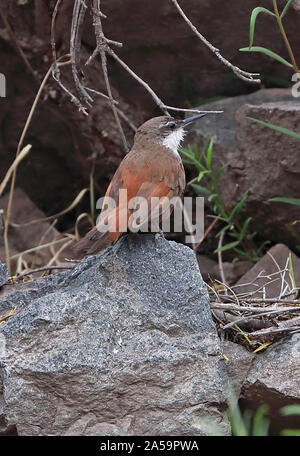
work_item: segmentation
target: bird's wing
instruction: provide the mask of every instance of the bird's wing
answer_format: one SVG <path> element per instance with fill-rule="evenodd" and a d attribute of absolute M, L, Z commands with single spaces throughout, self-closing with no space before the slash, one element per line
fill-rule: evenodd
<path fill-rule="evenodd" d="M 97 252 L 114 243 L 127 228 L 133 228 L 132 219 L 133 211 L 128 204 L 133 198 L 144 198 L 147 204 L 139 213 L 140 219 L 139 223 L 145 223 L 152 218 L 151 213 L 152 209 L 156 215 L 158 210 L 160 215 L 168 208 L 169 200 L 174 196 L 182 195 L 185 185 L 185 176 L 182 164 L 179 160 L 167 154 L 156 157 L 149 153 L 146 159 L 141 160 L 141 156 L 133 149 L 123 160 L 116 172 L 107 190 L 105 197 L 113 198 L 115 202 L 115 206 L 110 212 L 100 219 L 96 226 L 80 241 L 77 244 L 76 248 L 77 252 L 82 251 L 89 254 Z M 104 230 L 104 227 L 111 222 L 113 226 L 115 221 L 115 228 L 113 232 Z M 127 199 L 120 198 L 119 190 L 126 190 L 127 194 Z M 159 198 L 151 208 L 152 198 Z"/>

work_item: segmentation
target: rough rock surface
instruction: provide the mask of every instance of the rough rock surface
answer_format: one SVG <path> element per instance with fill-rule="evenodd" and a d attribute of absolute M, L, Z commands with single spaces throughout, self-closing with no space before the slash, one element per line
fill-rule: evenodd
<path fill-rule="evenodd" d="M 252 367 L 242 387 L 242 403 L 244 408 L 255 410 L 262 404 L 266 404 L 270 406 L 269 416 L 273 418 L 274 427 L 273 432 L 284 427 L 300 428 L 300 417 L 293 416 L 290 420 L 285 419 L 280 415 L 279 410 L 282 406 L 300 404 L 300 334 L 298 333 L 287 337 L 269 347 L 266 352 L 261 355 L 256 357 L 252 364 Z"/>
<path fill-rule="evenodd" d="M 204 137 L 213 137 L 215 141 L 214 152 L 214 159 L 216 165 L 231 163 L 223 173 L 219 188 L 222 197 L 229 207 L 233 207 L 244 192 L 248 190 L 248 195 L 245 207 L 248 216 L 252 216 L 254 229 L 262 234 L 264 238 L 277 242 L 285 241 L 292 245 L 299 244 L 300 230 L 299 224 L 294 222 L 300 219 L 300 210 L 295 206 L 288 204 L 267 201 L 274 197 L 299 197 L 300 164 L 299 141 L 251 121 L 246 117 L 251 117 L 290 129 L 297 133 L 300 110 L 299 102 L 291 96 L 291 90 L 270 89 L 257 92 L 253 94 L 219 101 L 202 106 L 201 108 L 210 110 L 223 109 L 225 114 L 208 116 L 193 126 L 193 134 L 189 135 L 188 140 L 190 144 L 197 143 L 201 145 Z"/>
<path fill-rule="evenodd" d="M 116 245 L 99 255 L 85 259 L 71 271 L 61 273 L 40 281 L 40 289 L 14 293 L 0 303 L 0 311 L 17 306 L 19 312 L 0 326 L 5 345 L 0 360 L 2 383 L 2 416 L 0 420 L 2 432 L 15 426 L 19 435 L 204 435 L 213 433 L 212 424 L 218 425 L 226 434 L 230 431 L 222 413 L 226 408 L 224 393 L 227 377 L 216 330 L 211 317 L 207 292 L 201 277 L 193 251 L 179 244 L 149 235 L 130 235 L 122 238 Z"/>
<path fill-rule="evenodd" d="M 8 279 L 8 271 L 5 263 L 2 263 L 0 260 L 0 287 L 6 283 Z"/>
<path fill-rule="evenodd" d="M 226 368 L 228 375 L 230 381 L 234 391 L 237 399 L 241 396 L 240 395 L 242 385 L 246 379 L 254 358 L 255 358 L 255 354 L 249 351 L 241 345 L 234 343 L 230 341 L 223 341 L 223 352 L 228 359 L 226 362 Z"/>

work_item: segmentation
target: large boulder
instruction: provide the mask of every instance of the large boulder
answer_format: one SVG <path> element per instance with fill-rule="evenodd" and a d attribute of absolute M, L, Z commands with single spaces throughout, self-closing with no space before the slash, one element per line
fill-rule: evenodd
<path fill-rule="evenodd" d="M 130 235 L 122 237 L 118 243 L 101 254 L 85 259 L 72 270 L 48 277 L 26 291 L 14 293 L 0 303 L 0 312 L 6 312 L 17 306 L 17 313 L 6 320 L 1 326 L 2 349 L 0 355 L 2 394 L 1 431 L 6 432 L 14 428 L 19 435 L 199 435 L 215 434 L 217 425 L 225 434 L 230 431 L 223 415 L 226 405 L 224 393 L 227 377 L 216 330 L 211 317 L 208 294 L 192 250 L 182 245 L 149 235 Z"/>

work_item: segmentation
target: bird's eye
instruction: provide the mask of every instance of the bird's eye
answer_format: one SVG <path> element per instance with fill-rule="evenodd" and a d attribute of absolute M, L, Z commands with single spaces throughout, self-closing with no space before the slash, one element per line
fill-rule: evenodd
<path fill-rule="evenodd" d="M 174 128 L 175 130 L 176 124 L 175 122 L 174 122 L 168 122 L 166 125 L 167 127 L 173 130 Z"/>

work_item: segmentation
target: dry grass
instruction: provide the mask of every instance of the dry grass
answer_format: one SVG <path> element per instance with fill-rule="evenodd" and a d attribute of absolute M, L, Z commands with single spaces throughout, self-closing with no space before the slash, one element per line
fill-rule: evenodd
<path fill-rule="evenodd" d="M 300 299 L 297 299 L 299 294 L 299 288 L 295 285 L 293 269 L 289 258 L 287 258 L 286 266 L 281 270 L 277 263 L 278 271 L 269 275 L 264 275 L 262 271 L 258 275 L 251 283 L 230 286 L 225 283 L 216 281 L 208 285 L 211 304 L 211 309 L 217 325 L 221 338 L 229 338 L 232 340 L 246 345 L 249 349 L 257 351 L 269 345 L 284 336 L 300 331 Z M 280 283 L 280 294 L 276 297 L 268 297 L 267 294 L 268 287 L 275 282 Z M 251 285 L 255 288 L 253 292 L 240 292 L 240 287 L 245 287 Z M 266 283 L 262 286 L 257 286 L 257 281 L 262 278 L 267 279 Z"/>

